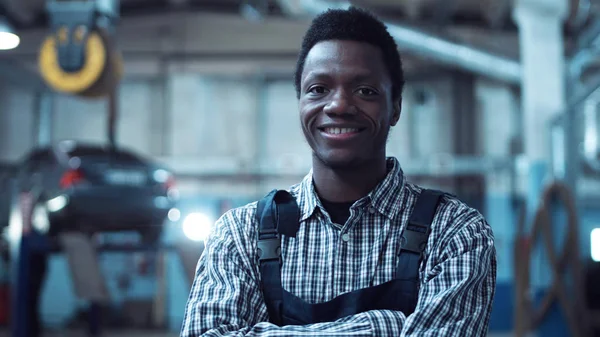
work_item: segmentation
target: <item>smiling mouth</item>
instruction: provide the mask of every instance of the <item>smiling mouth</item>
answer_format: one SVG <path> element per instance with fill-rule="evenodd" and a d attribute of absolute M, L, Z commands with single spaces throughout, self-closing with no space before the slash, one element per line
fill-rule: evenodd
<path fill-rule="evenodd" d="M 363 128 L 347 128 L 331 127 L 328 127 L 324 128 L 318 128 L 323 132 L 328 134 L 339 135 L 346 134 L 357 133 L 365 129 Z"/>

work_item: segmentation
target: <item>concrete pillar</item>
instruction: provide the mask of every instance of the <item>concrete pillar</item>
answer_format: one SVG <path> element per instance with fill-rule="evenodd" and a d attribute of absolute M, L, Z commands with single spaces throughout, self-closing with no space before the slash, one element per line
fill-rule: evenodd
<path fill-rule="evenodd" d="M 525 153 L 531 164 L 542 162 L 546 165 L 549 158 L 549 134 L 546 123 L 565 109 L 566 100 L 565 95 L 565 69 L 564 46 L 562 34 L 563 21 L 568 9 L 567 0 L 517 0 L 513 15 L 519 27 L 522 68 L 522 98 L 525 138 Z"/>
<path fill-rule="evenodd" d="M 516 0 L 513 16 L 519 28 L 522 69 L 522 78 L 521 82 L 524 141 L 524 150 L 527 163 L 527 192 L 526 199 L 528 224 L 530 225 L 538 205 L 542 191 L 550 170 L 550 133 L 549 122 L 555 116 L 564 111 L 566 103 L 565 92 L 565 71 L 564 46 L 562 30 L 565 17 L 568 12 L 568 0 Z M 531 278 L 533 294 L 537 297 L 547 289 L 552 279 L 547 259 L 540 248 L 536 248 L 532 260 Z M 538 329 L 539 335 L 547 337 L 569 335 L 560 309 L 555 306 L 550 311 Z"/>

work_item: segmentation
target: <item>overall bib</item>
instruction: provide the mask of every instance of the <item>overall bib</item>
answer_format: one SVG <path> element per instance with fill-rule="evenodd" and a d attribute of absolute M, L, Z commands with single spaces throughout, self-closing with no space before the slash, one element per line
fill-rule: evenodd
<path fill-rule="evenodd" d="M 327 302 L 311 304 L 283 289 L 281 282 L 281 235 L 295 237 L 300 225 L 299 221 L 300 211 L 294 197 L 285 190 L 273 190 L 258 202 L 256 217 L 259 224 L 258 250 L 262 289 L 271 323 L 281 326 L 290 325 L 303 325 L 322 322 L 331 322 L 344 317 L 372 310 L 388 310 L 401 311 L 407 316 L 415 311 L 419 288 L 419 265 L 430 231 L 430 226 L 435 214 L 442 192 L 424 189 L 418 198 L 407 227 L 402 234 L 402 241 L 394 278 L 380 285 L 360 289 L 338 296 Z"/>

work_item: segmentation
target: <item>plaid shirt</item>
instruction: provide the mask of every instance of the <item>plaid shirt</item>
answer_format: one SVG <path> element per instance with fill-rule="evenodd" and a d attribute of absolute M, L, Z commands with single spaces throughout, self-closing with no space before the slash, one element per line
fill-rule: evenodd
<path fill-rule="evenodd" d="M 386 310 L 376 310 L 359 313 L 336 321 L 300 326 L 279 327 L 268 322 L 268 315 L 260 287 L 260 277 L 257 254 L 258 225 L 255 220 L 256 202 L 229 211 L 218 220 L 197 265 L 196 277 L 186 306 L 181 336 L 380 336 L 384 337 L 413 336 L 486 336 L 496 279 L 496 258 L 492 230 L 480 213 L 450 196 L 443 196 L 432 225 L 432 230 L 420 269 L 421 284 L 417 306 L 414 313 L 407 317 L 401 312 Z M 296 237 L 282 237 L 282 287 L 309 303 L 325 302 L 347 292 L 380 284 L 393 279 L 401 243 L 399 239 L 422 188 L 407 182 L 396 158 L 388 158 L 388 175 L 370 194 L 354 203 L 349 220 L 343 225 L 333 223 L 319 201 L 312 182 L 312 171 L 298 184 L 289 188 L 301 208 L 301 225 Z"/>

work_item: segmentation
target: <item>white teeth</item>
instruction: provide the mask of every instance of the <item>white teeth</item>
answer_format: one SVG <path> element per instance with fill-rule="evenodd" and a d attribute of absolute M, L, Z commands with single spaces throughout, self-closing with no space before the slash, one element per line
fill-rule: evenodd
<path fill-rule="evenodd" d="M 356 128 L 325 128 L 325 132 L 331 134 L 342 134 L 356 132 L 360 131 Z"/>

